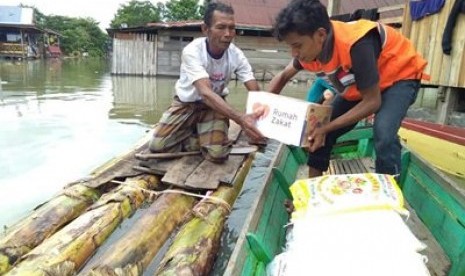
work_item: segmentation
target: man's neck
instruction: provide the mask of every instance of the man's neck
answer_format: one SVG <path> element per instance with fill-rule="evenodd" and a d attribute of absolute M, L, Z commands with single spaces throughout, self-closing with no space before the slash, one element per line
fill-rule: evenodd
<path fill-rule="evenodd" d="M 218 53 L 213 52 L 210 47 L 208 40 L 207 38 L 206 40 L 206 48 L 209 55 L 214 59 L 219 59 L 223 56 L 224 52 L 225 51 L 222 51 Z"/>
<path fill-rule="evenodd" d="M 326 38 L 323 44 L 322 50 L 318 57 L 316 59 L 322 63 L 324 64 L 328 63 L 331 59 L 333 54 L 334 42 L 334 33 L 333 29 L 331 25 L 326 37 Z"/>

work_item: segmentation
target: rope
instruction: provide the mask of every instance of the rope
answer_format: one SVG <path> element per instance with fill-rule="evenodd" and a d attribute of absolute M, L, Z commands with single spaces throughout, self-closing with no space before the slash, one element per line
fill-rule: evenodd
<path fill-rule="evenodd" d="M 169 189 L 161 191 L 155 191 L 136 186 L 125 182 L 115 180 L 111 180 L 110 182 L 121 185 L 126 186 L 133 188 L 138 189 L 142 191 L 158 197 L 162 194 L 181 194 L 195 197 L 200 198 L 203 200 L 210 201 L 211 203 L 215 203 L 220 205 L 225 208 L 228 212 L 231 212 L 231 208 L 230 204 L 223 199 L 218 197 L 207 195 L 201 195 L 189 192 L 179 190 Z"/>

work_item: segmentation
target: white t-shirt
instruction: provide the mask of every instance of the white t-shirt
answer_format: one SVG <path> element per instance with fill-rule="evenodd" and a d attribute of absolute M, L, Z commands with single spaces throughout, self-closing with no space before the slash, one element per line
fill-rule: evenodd
<path fill-rule="evenodd" d="M 194 86 L 193 83 L 197 80 L 205 78 L 209 78 L 211 82 L 213 91 L 219 95 L 224 96 L 230 92 L 227 87 L 232 75 L 230 74 L 235 73 L 239 81 L 244 82 L 255 79 L 250 64 L 241 50 L 233 44 L 230 45 L 221 58 L 217 59 L 212 58 L 207 52 L 206 37 L 202 37 L 194 40 L 185 47 L 182 52 L 180 71 L 180 77 L 176 83 L 175 87 L 175 91 L 177 95 L 182 102 L 192 102 L 201 100 L 200 94 Z"/>

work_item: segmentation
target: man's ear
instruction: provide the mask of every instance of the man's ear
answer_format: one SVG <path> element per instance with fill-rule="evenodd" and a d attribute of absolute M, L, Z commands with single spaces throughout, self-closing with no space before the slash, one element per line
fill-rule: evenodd
<path fill-rule="evenodd" d="M 323 42 L 325 41 L 327 36 L 327 30 L 321 27 L 317 29 L 316 32 L 315 32 L 319 40 L 319 41 Z"/>
<path fill-rule="evenodd" d="M 205 35 L 207 35 L 208 30 L 208 26 L 204 23 L 202 23 L 201 26 L 202 33 Z"/>

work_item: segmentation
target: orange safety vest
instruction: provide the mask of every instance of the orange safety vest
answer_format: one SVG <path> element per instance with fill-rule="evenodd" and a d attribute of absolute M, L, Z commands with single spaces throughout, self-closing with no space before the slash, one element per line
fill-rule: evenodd
<path fill-rule="evenodd" d="M 332 21 L 334 40 L 334 46 L 330 60 L 324 64 L 317 60 L 307 63 L 302 63 L 302 66 L 307 70 L 315 73 L 320 77 L 331 83 L 337 92 L 341 93 L 344 98 L 349 101 L 360 100 L 362 96 L 356 87 L 354 75 L 350 71 L 352 64 L 350 53 L 351 48 L 354 44 L 371 30 L 377 28 L 380 34 L 381 40 L 381 51 L 377 62 L 380 80 L 379 84 L 381 92 L 393 85 L 396 81 L 412 79 L 428 79 L 429 75 L 422 73 L 427 64 L 420 54 L 416 52 L 411 42 L 399 32 L 391 27 L 376 22 L 365 20 L 360 20 L 347 23 Z"/>

